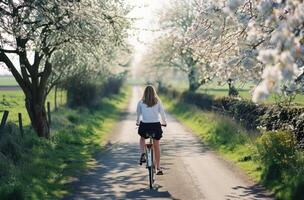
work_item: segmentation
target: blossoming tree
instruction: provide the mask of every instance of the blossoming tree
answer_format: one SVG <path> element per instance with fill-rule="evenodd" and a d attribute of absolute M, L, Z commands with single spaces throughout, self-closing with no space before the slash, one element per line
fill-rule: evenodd
<path fill-rule="evenodd" d="M 252 98 L 254 102 L 266 98 L 271 92 L 282 93 L 286 95 L 299 93 L 303 93 L 304 33 L 304 3 L 300 0 L 221 0 L 217 1 L 205 0 L 194 0 L 189 3 L 193 9 L 191 21 L 187 26 L 180 26 L 186 29 L 184 32 L 174 32 L 174 43 L 178 42 L 177 48 L 181 50 L 186 49 L 191 49 L 191 56 L 197 63 L 196 71 L 203 72 L 203 77 L 210 79 L 214 78 L 221 81 L 236 80 L 247 82 L 249 81 L 256 84 L 252 94 Z M 173 1 L 172 8 L 180 4 L 176 1 Z M 176 23 L 180 22 L 180 18 L 172 18 Z M 170 9 L 167 11 L 173 13 Z M 202 73 L 194 72 L 201 75 Z M 187 6 L 183 6 L 183 10 Z"/>
<path fill-rule="evenodd" d="M 204 2 L 200 4 L 201 13 L 196 19 L 188 33 L 192 41 L 192 45 L 201 59 L 206 59 L 209 55 L 212 65 L 212 72 L 218 78 L 231 78 L 239 80 L 252 80 L 256 82 L 257 86 L 253 93 L 253 101 L 257 101 L 266 97 L 272 92 L 281 92 L 290 93 L 303 91 L 303 47 L 304 39 L 303 35 L 304 31 L 304 6 L 302 1 L 286 1 L 264 0 L 260 1 L 250 0 L 227 0 L 229 1 L 209 2 Z"/>
<path fill-rule="evenodd" d="M 64 45 L 77 48 L 77 43 L 83 43 L 93 45 L 109 44 L 103 42 L 107 40 L 116 41 L 126 36 L 124 31 L 125 27 L 122 23 L 126 22 L 126 10 L 121 2 L 112 0 L 106 1 L 85 0 L 83 1 L 76 0 L 68 1 L 46 0 L 22 0 L 18 1 L 4 0 L 0 2 L 0 63 L 4 64 L 12 73 L 25 95 L 25 105 L 34 129 L 40 137 L 49 137 L 49 126 L 46 115 L 45 102 L 48 92 L 53 85 L 52 81 L 57 80 L 56 78 L 51 78 L 54 71 L 54 67 L 52 61 L 53 54 L 63 48 Z"/>

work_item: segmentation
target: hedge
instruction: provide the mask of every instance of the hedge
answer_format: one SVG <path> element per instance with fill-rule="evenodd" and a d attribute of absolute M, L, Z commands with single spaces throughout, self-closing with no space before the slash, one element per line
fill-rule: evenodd
<path fill-rule="evenodd" d="M 119 91 L 124 81 L 124 77 L 120 76 L 111 76 L 102 82 L 82 81 L 80 81 L 75 77 L 70 78 L 68 84 L 64 87 L 67 91 L 67 102 L 68 106 L 73 108 L 74 107 L 83 106 L 90 107 L 96 105 L 99 99 L 110 95 L 119 93 Z"/>
<path fill-rule="evenodd" d="M 238 99 L 229 97 L 215 98 L 212 96 L 206 94 L 191 92 L 180 92 L 173 89 L 162 87 L 163 88 L 158 88 L 159 92 L 168 96 L 173 99 L 178 99 L 186 103 L 194 105 L 200 108 L 200 109 L 218 112 L 231 117 L 242 124 L 246 129 L 250 130 L 263 129 L 267 131 L 285 130 L 290 132 L 294 134 L 298 142 L 299 147 L 304 148 L 304 107 L 283 107 L 275 105 L 270 105 L 256 104 L 251 101 Z"/>

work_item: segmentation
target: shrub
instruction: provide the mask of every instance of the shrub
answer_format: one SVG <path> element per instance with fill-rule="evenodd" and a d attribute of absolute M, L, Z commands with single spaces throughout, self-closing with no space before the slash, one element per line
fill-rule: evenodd
<path fill-rule="evenodd" d="M 24 199 L 23 190 L 21 185 L 16 183 L 14 180 L 11 180 L 14 167 L 18 164 L 22 157 L 24 149 L 22 149 L 23 141 L 20 135 L 19 129 L 14 123 L 8 122 L 4 130 L 0 134 L 0 185 L 3 184 L 3 187 L 0 187 L 0 198 L 5 200 L 6 199 L 16 199 L 20 200 Z"/>
<path fill-rule="evenodd" d="M 195 105 L 202 109 L 206 110 L 210 110 L 212 107 L 212 96 L 211 96 L 204 94 L 198 94 L 194 92 L 184 92 L 181 97 L 184 102 Z M 175 95 L 174 95 L 172 96 L 177 96 Z"/>
<path fill-rule="evenodd" d="M 282 129 L 287 130 L 294 133 L 298 142 L 299 146 L 302 148 L 304 148 L 303 144 L 304 140 L 304 108 L 291 108 L 285 107 L 271 106 L 270 108 L 269 106 L 264 116 L 263 114 L 260 118 L 260 125 L 266 129 L 267 131 L 270 130 L 275 130 Z"/>
<path fill-rule="evenodd" d="M 304 148 L 304 108 L 285 107 L 281 107 L 276 105 L 271 106 L 265 105 L 259 105 L 247 100 L 243 100 L 229 97 L 215 98 L 209 95 L 205 94 L 190 92 L 186 92 L 182 93 L 173 89 L 162 87 L 158 87 L 159 92 L 173 99 L 179 99 L 179 100 L 189 104 L 194 105 L 201 109 L 206 110 L 210 110 L 218 112 L 230 116 L 234 119 L 241 123 L 246 129 L 250 130 L 254 130 L 258 128 L 266 129 L 266 131 L 283 130 L 294 133 L 297 140 L 297 145 L 302 148 Z"/>
<path fill-rule="evenodd" d="M 1 133 L 0 142 L 0 152 L 2 155 L 16 163 L 19 159 L 20 160 L 22 153 L 22 151 L 20 147 L 21 140 L 19 131 L 18 127 L 14 124 L 10 122 L 9 122 Z"/>
<path fill-rule="evenodd" d="M 112 76 L 114 77 L 109 77 L 106 82 L 107 83 L 104 83 L 100 89 L 100 93 L 102 97 L 107 96 L 111 94 L 118 94 L 121 87 L 123 83 L 124 79 L 123 77 L 117 76 Z"/>
<path fill-rule="evenodd" d="M 7 158 L 1 151 L 0 153 L 0 180 L 7 176 L 9 176 L 9 169 L 11 168 L 11 164 L 12 165 L 10 160 L 8 159 Z"/>
<path fill-rule="evenodd" d="M 265 168 L 262 179 L 265 181 L 269 181 L 274 179 L 278 179 L 278 177 L 282 177 L 283 172 L 292 168 L 296 160 L 296 140 L 293 134 L 287 132 L 281 131 L 276 132 L 266 132 L 258 139 L 257 144 L 257 148 L 260 159 L 262 163 Z"/>
<path fill-rule="evenodd" d="M 123 77 L 119 76 L 112 76 L 102 81 L 98 81 L 96 80 L 95 82 L 88 80 L 79 80 L 76 76 L 67 80 L 65 84 L 64 83 L 64 87 L 67 91 L 67 103 L 69 107 L 77 107 L 81 106 L 90 107 L 95 106 L 100 98 L 108 96 L 112 94 L 117 94 L 119 91 L 123 83 L 124 79 Z"/>
<path fill-rule="evenodd" d="M 296 168 L 295 169 L 296 173 L 295 171 L 293 178 L 292 179 L 292 184 L 291 188 L 294 189 L 291 191 L 292 197 L 291 195 L 291 199 L 304 199 L 304 163 L 304 157 L 303 153 L 304 152 L 300 153 Z"/>
<path fill-rule="evenodd" d="M 236 99 L 232 101 L 228 109 L 227 107 L 228 113 L 228 114 L 241 123 L 245 128 L 250 129 L 256 129 L 256 128 L 259 124 L 259 117 L 262 113 L 263 115 L 263 108 L 259 106 L 258 106 L 252 102 L 243 100 L 238 100 Z M 228 98 L 226 98 L 226 102 L 228 100 L 229 102 Z"/>
<path fill-rule="evenodd" d="M 67 118 L 71 123 L 78 123 L 80 119 L 80 117 L 79 117 L 73 113 L 73 114 L 68 115 Z"/>
<path fill-rule="evenodd" d="M 24 192 L 24 191 L 21 185 L 19 183 L 18 185 L 14 184 L 7 184 L 7 185 L 1 188 L 0 189 L 0 194 L 1 200 L 21 200 L 25 199 Z"/>
<path fill-rule="evenodd" d="M 69 107 L 86 106 L 90 106 L 96 103 L 98 97 L 97 90 L 97 85 L 94 84 L 89 82 L 77 83 L 79 82 L 70 82 L 70 83 L 67 89 L 67 102 Z"/>

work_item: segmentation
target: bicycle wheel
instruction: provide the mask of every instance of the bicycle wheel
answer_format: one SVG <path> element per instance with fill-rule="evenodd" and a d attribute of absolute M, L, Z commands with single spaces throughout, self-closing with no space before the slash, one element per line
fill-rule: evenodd
<path fill-rule="evenodd" d="M 148 153 L 146 153 L 147 157 L 147 167 L 149 175 L 149 184 L 151 190 L 153 188 L 154 178 L 154 169 L 153 169 L 154 167 L 153 152 L 152 148 L 148 148 L 146 152 Z"/>
<path fill-rule="evenodd" d="M 154 183 L 153 176 L 153 167 L 149 167 L 148 169 L 149 173 L 149 184 L 151 190 L 153 187 L 153 181 Z"/>
<path fill-rule="evenodd" d="M 152 147 L 150 151 L 151 155 L 151 167 L 149 169 L 149 177 L 150 189 L 154 188 L 153 187 L 154 181 L 154 173 L 155 175 L 154 166 L 154 159 L 153 150 Z"/>

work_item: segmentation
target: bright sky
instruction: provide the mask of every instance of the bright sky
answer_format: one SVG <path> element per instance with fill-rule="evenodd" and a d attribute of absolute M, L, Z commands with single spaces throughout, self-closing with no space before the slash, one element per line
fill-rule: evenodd
<path fill-rule="evenodd" d="M 142 56 L 145 52 L 148 47 L 149 43 L 159 34 L 148 30 L 154 30 L 158 28 L 158 19 L 157 15 L 160 9 L 166 5 L 166 4 L 170 0 L 128 0 L 131 5 L 135 6 L 135 7 L 130 14 L 130 17 L 136 18 L 134 23 L 134 27 L 136 31 L 134 36 L 130 37 L 130 42 L 134 47 L 134 55 L 132 65 L 131 64 L 132 70 L 132 77 L 135 78 L 137 70 L 140 66 L 139 66 Z"/>
<path fill-rule="evenodd" d="M 153 29 L 157 29 L 157 12 L 170 0 L 126 0 L 130 5 L 134 7 L 128 17 L 135 18 L 134 25 L 134 30 L 132 35 L 129 40 L 134 47 L 134 56 L 132 64 L 132 72 L 133 78 L 136 74 L 137 68 L 143 54 L 147 48 L 147 46 L 155 37 L 158 34 L 149 30 Z M 7 74 L 11 74 L 8 70 L 1 66 L 0 69 L 0 75 Z"/>

